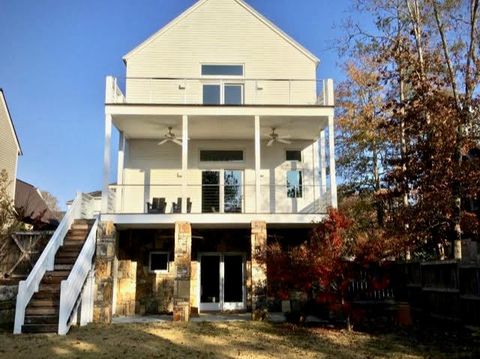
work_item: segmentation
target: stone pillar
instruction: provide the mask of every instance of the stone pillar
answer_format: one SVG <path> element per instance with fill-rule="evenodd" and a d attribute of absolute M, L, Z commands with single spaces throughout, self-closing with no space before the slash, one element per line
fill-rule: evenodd
<path fill-rule="evenodd" d="M 112 319 L 113 299 L 114 277 L 113 269 L 116 252 L 116 230 L 113 222 L 101 222 L 98 228 L 97 237 L 97 244 L 95 262 L 95 276 L 94 299 L 94 306 L 93 321 L 99 323 L 111 323 Z"/>
<path fill-rule="evenodd" d="M 174 296 L 173 321 L 188 321 L 190 314 L 190 290 L 191 268 L 191 255 L 192 237 L 190 224 L 185 222 L 177 222 L 175 225 L 175 273 Z"/>
<path fill-rule="evenodd" d="M 267 305 L 267 268 L 266 261 L 267 239 L 267 233 L 266 222 L 259 221 L 251 222 L 251 243 L 252 259 L 251 263 L 252 289 L 252 320 L 263 320 L 266 318 L 268 310 Z"/>

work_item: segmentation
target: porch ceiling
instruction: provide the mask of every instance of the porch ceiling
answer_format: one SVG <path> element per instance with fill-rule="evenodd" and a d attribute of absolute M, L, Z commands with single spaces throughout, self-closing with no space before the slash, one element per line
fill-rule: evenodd
<path fill-rule="evenodd" d="M 189 116 L 189 139 L 194 140 L 220 139 L 231 140 L 254 139 L 254 117 L 250 116 Z M 182 134 L 182 117 L 177 115 L 168 116 L 164 115 L 115 115 L 112 120 L 116 128 L 124 133 L 127 138 L 144 139 L 158 139 L 163 137 L 168 127 L 172 127 L 173 132 L 180 138 Z M 276 132 L 281 135 L 290 135 L 293 140 L 315 140 L 319 135 L 320 131 L 328 126 L 328 117 L 296 116 L 262 116 L 260 120 L 261 134 L 262 139 L 267 138 L 272 128 L 276 128 Z"/>

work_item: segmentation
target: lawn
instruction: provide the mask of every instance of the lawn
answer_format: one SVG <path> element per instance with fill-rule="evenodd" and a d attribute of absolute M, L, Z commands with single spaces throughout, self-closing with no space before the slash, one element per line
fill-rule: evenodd
<path fill-rule="evenodd" d="M 206 322 L 202 323 L 168 323 L 97 325 L 92 325 L 82 328 L 73 328 L 68 336 L 46 335 L 26 335 L 14 336 L 8 333 L 0 333 L 0 358 L 48 358 L 57 357 L 80 358 L 196 358 L 336 358 L 341 359 L 356 358 L 458 358 L 479 357 L 480 352 L 472 353 L 474 347 L 479 348 L 478 344 L 473 345 L 465 344 L 465 338 L 454 337 L 453 342 L 448 340 L 452 336 L 445 334 L 444 338 L 421 332 L 413 333 L 381 334 L 377 335 L 322 328 L 301 328 L 288 325 L 256 322 Z"/>

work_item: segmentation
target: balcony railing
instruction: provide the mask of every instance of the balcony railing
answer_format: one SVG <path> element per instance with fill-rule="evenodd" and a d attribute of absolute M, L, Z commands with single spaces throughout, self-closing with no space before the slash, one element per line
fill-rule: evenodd
<path fill-rule="evenodd" d="M 185 192 L 185 197 L 182 196 L 184 189 L 182 185 L 162 185 L 158 184 L 146 185 L 117 185 L 109 187 L 108 206 L 110 214 L 207 214 L 211 215 L 228 213 L 229 214 L 324 214 L 331 205 L 331 197 L 326 187 L 319 185 L 305 185 L 288 187 L 284 185 L 260 185 L 260 202 L 256 203 L 256 186 L 243 184 L 227 185 L 208 184 L 188 185 Z"/>
<path fill-rule="evenodd" d="M 234 78 L 148 78 L 138 77 L 116 78 L 109 75 L 106 82 L 106 104 L 113 104 L 125 103 L 138 104 L 221 105 L 235 106 L 250 105 L 295 105 L 334 106 L 334 97 L 333 80 L 329 79 L 324 80 L 310 79 L 256 79 Z"/>

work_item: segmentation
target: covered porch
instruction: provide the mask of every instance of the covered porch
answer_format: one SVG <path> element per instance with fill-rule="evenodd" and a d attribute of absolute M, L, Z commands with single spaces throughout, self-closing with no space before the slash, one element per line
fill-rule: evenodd
<path fill-rule="evenodd" d="M 104 187 L 102 195 L 102 213 L 109 215 L 167 215 L 178 219 L 179 215 L 201 215 L 206 213 L 218 215 L 241 215 L 270 214 L 280 215 L 303 214 L 309 215 L 326 213 L 327 206 L 336 206 L 335 164 L 333 155 L 334 151 L 333 122 L 333 109 L 319 108 L 307 108 L 219 107 L 155 106 L 107 105 L 104 165 Z M 119 131 L 119 142 L 115 185 L 110 185 L 113 173 L 111 164 L 112 152 L 112 127 Z M 269 144 L 272 131 L 282 137 L 288 138 L 287 143 L 277 142 Z M 288 152 L 301 156 L 300 161 L 285 157 Z M 173 134 L 174 141 L 163 141 L 169 132 Z"/>

